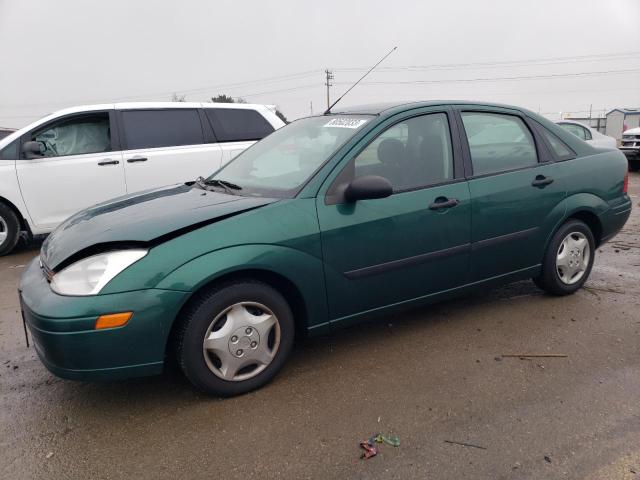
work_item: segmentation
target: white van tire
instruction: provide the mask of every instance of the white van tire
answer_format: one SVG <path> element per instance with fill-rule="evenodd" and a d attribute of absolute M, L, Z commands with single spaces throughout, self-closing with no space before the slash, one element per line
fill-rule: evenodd
<path fill-rule="evenodd" d="M 12 251 L 20 238 L 20 223 L 16 214 L 13 209 L 4 203 L 0 201 L 0 256 L 6 255 Z"/>

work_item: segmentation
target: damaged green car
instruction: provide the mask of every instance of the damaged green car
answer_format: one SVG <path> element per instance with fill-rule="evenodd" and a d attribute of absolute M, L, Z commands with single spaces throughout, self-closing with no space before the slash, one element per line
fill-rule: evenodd
<path fill-rule="evenodd" d="M 206 392 L 222 396 L 240 394 L 265 384 L 281 369 L 290 352 L 296 335 L 313 334 L 406 308 L 460 295 L 473 289 L 530 278 L 553 295 L 573 294 L 588 279 L 598 246 L 616 234 L 628 219 L 632 205 L 626 191 L 627 160 L 618 150 L 598 150 L 533 112 L 505 105 L 435 102 L 370 106 L 298 120 L 266 137 L 209 177 L 120 198 L 82 211 L 64 222 L 44 242 L 40 256 L 27 267 L 19 287 L 24 318 L 43 364 L 56 375 L 70 379 L 105 380 L 162 373 L 167 358 L 174 355 L 189 381 Z"/>

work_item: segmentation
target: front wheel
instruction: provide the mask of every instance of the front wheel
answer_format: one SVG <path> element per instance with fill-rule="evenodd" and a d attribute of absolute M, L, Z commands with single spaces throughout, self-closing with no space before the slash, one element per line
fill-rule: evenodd
<path fill-rule="evenodd" d="M 247 392 L 263 385 L 270 381 L 282 367 L 292 348 L 295 332 L 293 315 L 287 302 L 280 293 L 268 285 L 258 281 L 240 281 L 209 290 L 198 297 L 187 309 L 177 334 L 177 359 L 186 377 L 198 388 L 206 393 L 221 396 L 232 396 Z"/>
<path fill-rule="evenodd" d="M 20 223 L 14 211 L 4 203 L 0 202 L 0 256 L 10 253 L 18 242 L 20 233 Z"/>
<path fill-rule="evenodd" d="M 551 240 L 543 260 L 541 275 L 533 280 L 538 286 L 549 293 L 556 295 L 566 295 L 571 294 L 581 288 L 588 278 L 593 265 L 595 254 L 595 243 L 593 235 L 590 229 L 584 222 L 577 220 L 570 220 L 560 227 Z"/>

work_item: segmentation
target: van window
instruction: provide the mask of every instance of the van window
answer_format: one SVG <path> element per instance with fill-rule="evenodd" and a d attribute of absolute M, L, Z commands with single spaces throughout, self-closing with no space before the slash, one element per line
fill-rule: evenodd
<path fill-rule="evenodd" d="M 253 141 L 260 140 L 274 131 L 274 127 L 258 112 L 254 110 L 248 109 L 212 108 L 206 108 L 204 109 L 214 131 L 215 136 L 219 142 L 246 141 Z"/>
<path fill-rule="evenodd" d="M 14 160 L 18 159 L 18 149 L 19 139 L 14 141 L 3 148 L 0 152 L 0 160 Z"/>
<path fill-rule="evenodd" d="M 122 112 L 122 120 L 127 149 L 136 149 L 166 147 L 186 145 L 196 145 L 205 143 L 199 116 L 197 109 L 171 109 L 159 110 L 130 110 Z"/>
<path fill-rule="evenodd" d="M 44 147 L 44 157 L 53 157 L 88 154 L 111 151 L 109 115 L 105 112 L 68 117 L 47 125 L 31 132 L 30 139 L 41 143 Z"/>
<path fill-rule="evenodd" d="M 528 128 L 520 118 L 512 115 L 482 112 L 462 112 L 461 114 L 470 149 L 474 175 L 482 175 L 504 171 L 536 165 L 538 161 L 535 143 L 531 133 Z"/>

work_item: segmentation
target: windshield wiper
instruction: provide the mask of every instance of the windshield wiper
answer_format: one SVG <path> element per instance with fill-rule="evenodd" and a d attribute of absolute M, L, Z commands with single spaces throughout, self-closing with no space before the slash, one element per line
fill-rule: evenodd
<path fill-rule="evenodd" d="M 214 179 L 204 179 L 203 177 L 199 177 L 195 180 L 195 184 L 201 188 L 207 190 L 209 186 L 213 186 L 222 187 L 226 193 L 233 195 L 235 194 L 232 190 L 240 190 L 243 188 L 233 183 L 224 180 Z"/>
<path fill-rule="evenodd" d="M 231 189 L 236 190 L 240 190 L 243 188 L 239 186 L 238 185 L 228 181 L 219 179 L 211 179 L 209 180 L 205 180 L 204 183 L 206 185 L 222 186 Z"/>

